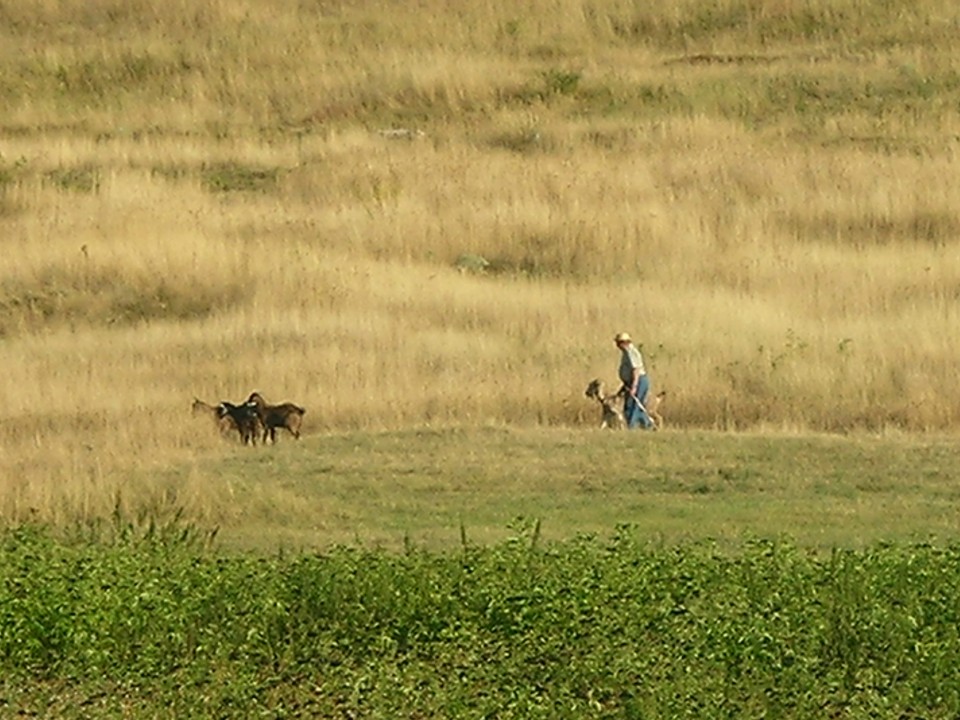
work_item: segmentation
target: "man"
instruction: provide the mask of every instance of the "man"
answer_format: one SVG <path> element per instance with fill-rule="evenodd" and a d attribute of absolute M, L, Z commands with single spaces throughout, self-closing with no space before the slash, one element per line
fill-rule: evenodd
<path fill-rule="evenodd" d="M 640 427 L 647 429 L 654 429 L 654 423 L 646 412 L 645 405 L 650 385 L 640 351 L 634 346 L 630 335 L 624 332 L 620 332 L 615 337 L 615 343 L 621 352 L 621 360 L 619 368 L 619 375 L 625 395 L 624 406 L 624 415 L 628 428 L 634 429 Z"/>

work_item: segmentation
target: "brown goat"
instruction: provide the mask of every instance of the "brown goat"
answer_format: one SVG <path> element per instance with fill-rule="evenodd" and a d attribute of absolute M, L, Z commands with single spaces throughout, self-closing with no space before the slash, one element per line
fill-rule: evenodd
<path fill-rule="evenodd" d="M 211 418 L 222 436 L 225 437 L 231 433 L 238 430 L 236 423 L 230 415 L 225 415 L 221 414 L 219 406 L 212 405 L 203 401 L 196 397 L 192 405 L 192 411 L 194 415 L 202 415 Z"/>
<path fill-rule="evenodd" d="M 223 400 L 217 407 L 218 416 L 222 419 L 229 419 L 235 426 L 240 436 L 241 443 L 255 445 L 262 426 L 258 410 L 254 405 L 248 402 L 238 406 Z"/>
<path fill-rule="evenodd" d="M 287 402 L 276 405 L 269 405 L 258 392 L 252 392 L 246 403 L 255 407 L 260 421 L 263 427 L 263 441 L 266 442 L 268 435 L 272 443 L 276 441 L 276 430 L 281 427 L 291 433 L 295 439 L 299 439 L 302 418 L 305 413 L 305 409 L 293 403 Z"/>

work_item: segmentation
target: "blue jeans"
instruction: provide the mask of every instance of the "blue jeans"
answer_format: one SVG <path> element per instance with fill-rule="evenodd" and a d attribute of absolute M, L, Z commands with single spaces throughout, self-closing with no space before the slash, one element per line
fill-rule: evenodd
<path fill-rule="evenodd" d="M 628 428 L 633 429 L 640 427 L 646 429 L 650 429 L 654 427 L 654 423 L 642 407 L 641 404 L 645 407 L 646 401 L 650 386 L 649 380 L 647 375 L 643 375 L 639 377 L 637 392 L 637 398 L 640 402 L 639 405 L 633 396 L 628 394 L 625 399 L 624 406 L 624 416 L 626 420 Z"/>

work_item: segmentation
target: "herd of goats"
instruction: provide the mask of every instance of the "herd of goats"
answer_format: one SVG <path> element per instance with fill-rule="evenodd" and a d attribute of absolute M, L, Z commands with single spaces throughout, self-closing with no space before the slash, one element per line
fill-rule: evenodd
<path fill-rule="evenodd" d="M 223 436 L 228 436 L 237 433 L 242 444 L 255 445 L 259 440 L 266 444 L 268 437 L 271 442 L 275 443 L 277 430 L 284 429 L 298 439 L 305 409 L 291 402 L 287 402 L 275 405 L 267 403 L 259 392 L 252 392 L 245 402 L 238 404 L 223 401 L 214 406 L 195 397 L 192 407 L 194 414 L 206 415 L 212 418 Z"/>

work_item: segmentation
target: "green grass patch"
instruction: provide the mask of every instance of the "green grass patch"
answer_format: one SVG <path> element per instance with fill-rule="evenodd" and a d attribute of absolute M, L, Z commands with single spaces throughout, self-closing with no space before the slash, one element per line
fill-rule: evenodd
<path fill-rule="evenodd" d="M 55 98 L 62 107 L 103 106 L 120 106 L 123 98 L 130 96 L 142 96 L 169 99 L 171 94 L 182 95 L 181 82 L 198 71 L 196 64 L 179 51 L 172 49 L 170 55 L 165 57 L 147 51 L 91 52 L 82 57 L 70 57 L 52 61 L 45 57 L 25 53 L 6 62 L 7 71 L 0 79 L 0 96 L 14 102 L 38 96 Z"/>
<path fill-rule="evenodd" d="M 565 93 L 567 113 L 582 117 L 603 116 L 625 116 L 652 119 L 680 116 L 702 116 L 722 118 L 756 128 L 779 126 L 796 127 L 818 136 L 823 134 L 823 124 L 830 118 L 852 116 L 871 119 L 877 123 L 877 132 L 885 136 L 890 134 L 882 128 L 882 121 L 894 117 L 908 117 L 914 122 L 929 122 L 952 113 L 960 96 L 958 74 L 952 70 L 923 72 L 907 66 L 866 71 L 848 63 L 810 63 L 774 56 L 762 60 L 754 56 L 708 56 L 693 54 L 665 62 L 671 69 L 679 63 L 710 67 L 669 71 L 648 82 L 629 84 L 613 78 L 596 77 L 584 79 Z"/>
<path fill-rule="evenodd" d="M 786 216 L 781 221 L 781 225 L 796 238 L 816 242 L 834 242 L 844 245 L 850 244 L 859 247 L 866 247 L 896 243 L 919 244 L 941 247 L 953 242 L 960 232 L 960 221 L 954 215 L 943 212 L 919 211 L 903 217 L 880 216 L 875 214 L 865 214 L 855 217 L 843 217 L 832 214 Z"/>
<path fill-rule="evenodd" d="M 909 44 L 942 36 L 951 21 L 937 16 L 937 5 L 933 3 L 880 2 L 862 3 L 855 0 L 830 0 L 823 2 L 771 7 L 760 0 L 733 0 L 720 3 L 688 3 L 683 12 L 664 13 L 661 5 L 639 8 L 633 12 L 613 14 L 609 19 L 610 27 L 617 36 L 630 42 L 664 48 L 688 47 L 692 44 L 707 45 L 721 41 L 738 47 L 802 42 L 809 43 L 840 44 L 860 49 L 877 49 Z"/>
<path fill-rule="evenodd" d="M 215 285 L 208 283 L 188 284 L 159 277 L 138 277 L 117 274 L 108 268 L 85 267 L 85 260 L 79 267 L 50 269 L 32 278 L 8 278 L 0 283 L 0 337 L 15 335 L 70 325 L 126 325 L 148 320 L 168 319 L 186 321 L 202 318 L 240 304 L 249 296 L 250 288 L 240 281 Z"/>
<path fill-rule="evenodd" d="M 270 550 L 280 547 L 324 549 L 335 543 L 398 550 L 408 541 L 433 550 L 446 550 L 460 543 L 461 526 L 471 542 L 486 545 L 505 540 L 505 528 L 519 517 L 540 520 L 544 539 L 560 541 L 582 533 L 604 534 L 618 524 L 632 525 L 645 540 L 670 544 L 708 540 L 734 546 L 747 537 L 777 538 L 784 533 L 801 545 L 814 548 L 859 547 L 882 541 L 912 542 L 960 538 L 955 467 L 960 466 L 960 448 L 951 440 L 822 436 L 804 437 L 670 431 L 642 435 L 578 429 L 453 429 L 323 435 L 311 434 L 309 414 L 305 437 L 297 444 L 284 435 L 276 447 L 228 447 L 213 457 L 137 480 L 162 486 L 176 503 L 181 483 L 201 483 L 226 497 L 237 512 L 221 522 L 221 540 L 227 548 Z"/>
<path fill-rule="evenodd" d="M 83 166 L 56 168 L 45 173 L 44 177 L 47 182 L 62 190 L 86 193 L 91 193 L 97 191 L 100 185 L 100 169 L 91 165 L 81 165 Z"/>
<path fill-rule="evenodd" d="M 232 192 L 241 191 L 264 192 L 274 190 L 277 186 L 280 175 L 280 169 L 275 167 L 268 167 L 252 166 L 234 162 L 208 164 L 201 168 L 200 175 L 204 187 L 211 192 Z"/>

